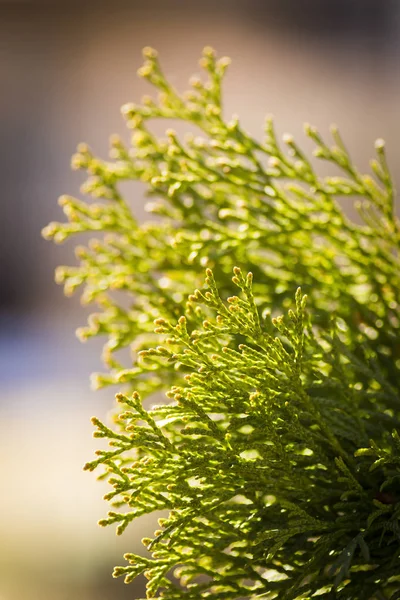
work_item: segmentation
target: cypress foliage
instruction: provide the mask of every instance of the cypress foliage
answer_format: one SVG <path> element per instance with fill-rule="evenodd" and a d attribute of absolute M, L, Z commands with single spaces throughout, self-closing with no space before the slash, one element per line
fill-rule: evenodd
<path fill-rule="evenodd" d="M 140 515 L 167 510 L 153 537 L 142 540 L 148 552 L 125 555 L 126 563 L 113 571 L 128 583 L 143 572 L 148 579 L 147 597 L 171 600 L 280 599 L 397 600 L 400 596 L 400 422 L 399 263 L 400 229 L 394 210 L 394 193 L 382 139 L 375 142 L 376 158 L 371 161 L 372 176 L 361 173 L 353 163 L 336 128 L 332 128 L 333 145 L 325 141 L 314 127 L 306 126 L 305 133 L 315 144 L 314 156 L 330 163 L 339 176 L 321 178 L 290 134 L 278 141 L 271 118 L 266 121 L 264 140 L 255 140 L 244 131 L 237 118 L 227 121 L 222 113 L 221 83 L 229 59 L 217 59 L 213 50 L 205 47 L 201 61 L 208 80 L 191 79 L 191 90 L 181 96 L 162 74 L 155 50 L 145 48 L 145 64 L 138 72 L 160 91 L 157 100 L 145 97 L 141 105 L 126 104 L 122 110 L 133 136 L 128 147 L 117 136 L 111 139 L 111 162 L 96 158 L 86 145 L 80 145 L 71 165 L 90 174 L 82 190 L 99 201 L 91 204 L 65 195 L 60 201 L 69 222 L 49 224 L 43 235 L 60 243 L 76 233 L 91 231 L 97 236 L 85 247 L 77 247 L 78 266 L 58 268 L 56 278 L 68 295 L 81 287 L 83 303 L 97 303 L 98 310 L 78 333 L 82 340 L 98 335 L 106 336 L 104 359 L 109 371 L 94 376 L 94 386 L 122 385 L 112 425 L 94 418 L 95 436 L 109 443 L 85 469 L 101 468 L 111 487 L 106 497 L 112 508 L 100 525 L 115 524 L 119 535 Z M 119 191 L 119 182 L 134 179 L 146 183 L 148 194 L 157 198 L 146 207 L 158 218 L 140 224 Z M 171 129 L 160 139 L 147 127 L 150 119 L 181 119 L 202 132 L 182 139 Z M 355 201 L 363 222 L 351 222 L 336 203 L 339 196 Z M 124 365 L 118 351 L 129 347 L 132 359 Z"/>

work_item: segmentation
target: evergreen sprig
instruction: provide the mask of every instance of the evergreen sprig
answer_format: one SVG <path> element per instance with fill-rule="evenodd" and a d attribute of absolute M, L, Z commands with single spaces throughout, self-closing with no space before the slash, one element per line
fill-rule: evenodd
<path fill-rule="evenodd" d="M 95 436 L 110 442 L 85 469 L 101 467 L 112 488 L 106 496 L 113 509 L 100 525 L 116 524 L 119 535 L 139 516 L 161 510 L 167 512 L 153 538 L 145 538 L 146 556 L 125 555 L 128 564 L 113 571 L 128 583 L 143 572 L 148 579 L 147 597 L 168 599 L 285 599 L 395 600 L 400 597 L 400 425 L 399 262 L 400 230 L 394 207 L 394 192 L 382 139 L 375 142 L 376 158 L 371 161 L 372 176 L 361 173 L 353 162 L 335 126 L 332 130 L 333 145 L 326 143 L 316 129 L 306 125 L 306 134 L 315 144 L 314 157 L 330 162 L 340 176 L 322 177 L 289 134 L 279 143 L 271 119 L 266 120 L 265 138 L 259 142 L 247 134 L 236 118 L 226 121 L 221 104 L 221 82 L 229 61 L 206 47 L 200 62 L 209 78 L 192 78 L 190 91 L 181 96 L 163 76 L 155 50 L 145 48 L 146 63 L 138 72 L 160 91 L 157 101 L 145 96 L 141 105 L 126 104 L 122 111 L 133 134 L 130 146 L 113 136 L 110 162 L 96 158 L 85 144 L 79 146 L 71 164 L 90 173 L 82 191 L 101 201 L 93 205 L 65 195 L 60 200 L 69 223 L 50 223 L 43 234 L 59 243 L 76 233 L 92 231 L 99 235 L 86 246 L 77 248 L 78 266 L 58 268 L 56 278 L 68 295 L 83 287 L 83 303 L 97 302 L 99 310 L 78 333 L 83 340 L 96 335 L 108 336 L 103 355 L 109 373 L 95 375 L 94 385 L 125 384 L 125 393 L 117 393 L 118 408 L 111 427 L 94 418 Z M 146 183 L 148 194 L 158 198 L 146 207 L 159 218 L 139 224 L 119 191 L 118 183 L 133 178 Z M 147 126 L 151 118 L 180 119 L 202 131 L 183 140 L 171 129 L 160 139 Z M 339 208 L 337 197 L 355 201 L 363 222 L 352 223 Z M 122 364 L 117 352 L 127 346 L 131 351 L 131 364 Z M 163 391 L 169 400 L 151 408 L 147 401 Z"/>

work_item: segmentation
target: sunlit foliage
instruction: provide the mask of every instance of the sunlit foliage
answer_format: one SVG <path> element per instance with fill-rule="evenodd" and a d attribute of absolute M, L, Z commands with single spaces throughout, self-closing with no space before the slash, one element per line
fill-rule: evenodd
<path fill-rule="evenodd" d="M 361 173 L 353 163 L 335 126 L 332 130 L 333 145 L 324 141 L 316 129 L 306 125 L 305 132 L 315 145 L 314 157 L 331 163 L 335 177 L 320 177 L 315 170 L 316 161 L 307 157 L 289 134 L 279 143 L 271 119 L 266 121 L 264 137 L 257 140 L 248 135 L 237 118 L 226 120 L 221 103 L 221 82 L 229 61 L 205 47 L 201 61 L 208 78 L 192 78 L 190 91 L 180 95 L 163 76 L 155 50 L 145 48 L 145 64 L 138 72 L 160 91 L 156 99 L 145 97 L 140 105 L 128 104 L 121 109 L 133 134 L 129 146 L 112 136 L 110 162 L 95 157 L 86 145 L 80 145 L 71 163 L 90 174 L 81 191 L 99 200 L 92 204 L 64 195 L 60 201 L 69 222 L 49 224 L 43 235 L 60 243 L 73 234 L 91 231 L 96 237 L 85 247 L 77 247 L 78 266 L 58 268 L 56 276 L 68 295 L 81 287 L 83 303 L 97 303 L 99 309 L 78 333 L 82 339 L 105 335 L 104 359 L 109 371 L 93 376 L 94 386 L 120 385 L 113 424 L 94 419 L 95 435 L 110 442 L 86 468 L 100 468 L 112 487 L 106 498 L 113 507 L 100 525 L 116 524 L 119 535 L 140 515 L 167 510 L 154 537 L 142 540 L 148 551 L 141 556 L 126 553 L 127 564 L 113 571 L 128 583 L 143 572 L 148 579 L 147 598 L 184 599 L 293 599 L 394 600 L 400 598 L 400 417 L 399 262 L 400 230 L 394 209 L 394 192 L 381 139 L 376 142 L 376 159 L 371 161 L 372 176 Z M 146 208 L 157 217 L 140 224 L 119 190 L 120 181 L 141 180 L 155 199 Z M 180 119 L 198 132 L 181 139 L 173 130 L 160 139 L 147 127 L 150 119 Z M 361 225 L 348 220 L 336 201 L 340 196 L 358 207 Z M 129 347 L 131 359 L 125 364 L 117 351 Z"/>

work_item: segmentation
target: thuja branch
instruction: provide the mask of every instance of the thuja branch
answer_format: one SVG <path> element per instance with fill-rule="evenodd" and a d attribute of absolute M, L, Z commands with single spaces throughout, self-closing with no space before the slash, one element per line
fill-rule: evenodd
<path fill-rule="evenodd" d="M 122 110 L 132 134 L 129 145 L 113 135 L 109 161 L 97 158 L 86 145 L 80 145 L 71 165 L 89 172 L 81 191 L 97 200 L 94 204 L 63 195 L 60 202 L 69 222 L 49 224 L 43 234 L 59 243 L 77 233 L 91 231 L 97 236 L 85 247 L 77 247 L 78 266 L 58 268 L 56 276 L 68 295 L 81 288 L 83 303 L 99 305 L 79 334 L 82 340 L 98 335 L 107 337 L 103 355 L 108 371 L 94 376 L 94 386 L 124 385 L 124 393 L 118 393 L 113 425 L 94 418 L 95 435 L 110 442 L 85 468 L 100 468 L 112 487 L 106 497 L 113 507 L 100 525 L 116 524 L 119 535 L 137 518 L 161 509 L 169 512 L 152 538 L 142 540 L 151 555 L 126 554 L 127 565 L 114 569 L 128 583 L 144 572 L 148 579 L 147 598 L 184 599 L 256 598 L 296 600 L 317 597 L 348 600 L 397 599 L 400 593 L 400 487 L 399 306 L 398 302 L 400 229 L 395 210 L 395 194 L 382 139 L 377 141 L 369 175 L 357 169 L 336 127 L 331 129 L 332 143 L 308 124 L 304 132 L 315 144 L 314 157 L 328 162 L 341 176 L 322 177 L 291 135 L 278 139 L 271 118 L 266 121 L 264 139 L 252 139 L 236 117 L 228 120 L 223 112 L 221 83 L 229 61 L 207 47 L 200 62 L 206 78 L 192 77 L 190 91 L 180 94 L 164 76 L 155 50 L 145 48 L 145 63 L 138 73 L 158 90 L 157 98 L 144 97 L 140 105 L 126 104 Z M 139 224 L 118 187 L 124 180 L 141 180 L 154 200 L 146 208 L 158 218 Z M 170 128 L 162 138 L 151 132 L 151 119 L 179 119 L 201 133 L 181 137 Z M 339 196 L 356 205 L 362 219 L 361 225 L 349 221 L 336 202 Z M 117 352 L 128 346 L 131 360 L 123 364 Z M 166 396 L 161 404 L 146 408 L 160 391 Z"/>

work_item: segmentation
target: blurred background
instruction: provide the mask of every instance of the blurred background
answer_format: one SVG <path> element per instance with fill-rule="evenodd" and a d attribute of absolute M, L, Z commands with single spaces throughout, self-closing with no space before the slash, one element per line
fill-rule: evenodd
<path fill-rule="evenodd" d="M 100 369 L 100 342 L 80 346 L 73 331 L 87 319 L 77 298 L 67 300 L 53 281 L 54 266 L 73 262 L 72 244 L 58 247 L 40 239 L 40 229 L 50 221 L 63 219 L 56 198 L 63 193 L 78 194 L 81 177 L 69 170 L 69 160 L 78 142 L 86 140 L 99 155 L 107 156 L 109 134 L 126 130 L 118 108 L 127 101 L 138 101 L 149 87 L 134 74 L 141 63 L 141 47 L 148 45 L 158 48 L 163 65 L 175 85 L 184 90 L 189 76 L 199 71 L 197 61 L 205 44 L 234 59 L 225 83 L 226 114 L 238 113 L 249 132 L 261 137 L 264 114 L 274 113 L 278 132 L 291 131 L 301 143 L 303 121 L 309 121 L 327 135 L 329 123 L 337 122 L 357 163 L 366 169 L 377 137 L 385 137 L 393 173 L 399 172 L 400 30 L 400 2 L 393 0 L 211 0 L 94 1 L 0 1 L 0 132 L 1 136 L 0 303 L 0 600 L 113 600 L 142 597 L 143 588 L 111 579 L 112 566 L 122 563 L 122 552 L 139 550 L 141 537 L 152 532 L 151 523 L 138 524 L 118 540 L 113 529 L 100 530 L 95 523 L 106 511 L 103 485 L 80 469 L 95 449 L 89 417 L 94 413 L 102 417 L 113 404 L 113 391 L 90 392 L 89 372 Z M 126 188 L 138 216 L 143 218 L 143 191 L 138 185 Z"/>

